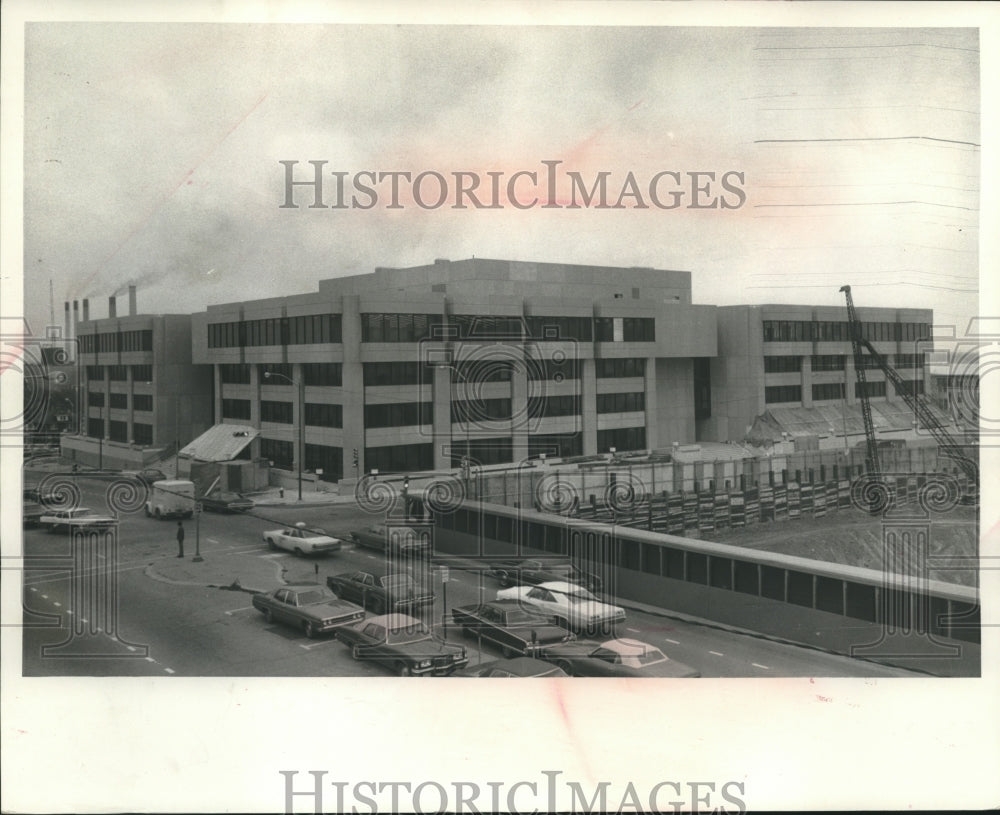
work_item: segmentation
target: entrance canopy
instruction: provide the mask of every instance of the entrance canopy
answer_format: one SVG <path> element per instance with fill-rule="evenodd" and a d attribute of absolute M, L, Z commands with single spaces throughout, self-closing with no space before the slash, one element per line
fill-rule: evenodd
<path fill-rule="evenodd" d="M 260 434 L 253 426 L 233 424 L 217 424 L 180 450 L 179 455 L 201 461 L 214 462 L 228 461 L 233 459 Z"/>

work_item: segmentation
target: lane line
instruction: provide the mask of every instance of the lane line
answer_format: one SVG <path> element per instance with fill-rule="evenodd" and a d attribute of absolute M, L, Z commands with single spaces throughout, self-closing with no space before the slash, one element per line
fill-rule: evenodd
<path fill-rule="evenodd" d="M 57 602 L 54 602 L 54 606 L 57 607 L 61 607 L 61 603 Z"/>
<path fill-rule="evenodd" d="M 752 666 L 762 669 L 766 670 L 770 670 L 771 669 L 767 666 L 756 663 L 752 663 L 751 662 Z"/>
<path fill-rule="evenodd" d="M 145 661 L 152 663 L 156 662 L 155 661 L 152 657 L 147 657 L 149 656 L 145 657 Z"/>
<path fill-rule="evenodd" d="M 329 639 L 331 640 L 326 640 L 309 644 L 299 643 L 299 647 L 306 650 L 310 650 L 317 647 L 328 645 L 339 641 L 335 639 Z"/>
<path fill-rule="evenodd" d="M 724 654 L 716 651 L 711 651 L 710 649 L 709 653 L 723 658 Z"/>
<path fill-rule="evenodd" d="M 676 645 L 680 645 L 680 642 L 677 641 L 672 639 L 666 638 L 664 638 L 665 641 L 672 644 Z"/>
<path fill-rule="evenodd" d="M 626 628 L 625 630 L 632 633 L 640 633 L 640 630 L 635 628 Z"/>
<path fill-rule="evenodd" d="M 66 613 L 71 616 L 74 615 L 74 611 L 72 609 L 68 609 Z"/>
<path fill-rule="evenodd" d="M 81 622 L 85 623 L 89 623 L 89 620 L 81 617 Z"/>
<path fill-rule="evenodd" d="M 254 609 L 255 607 L 251 605 L 251 606 L 242 607 L 226 611 L 224 613 L 229 616 L 237 612 L 250 609 Z"/>
<path fill-rule="evenodd" d="M 173 674 L 175 673 L 173 669 L 167 668 L 163 669 L 169 674 Z"/>
<path fill-rule="evenodd" d="M 127 649 L 131 652 L 135 652 L 136 648 L 133 646 L 127 646 Z"/>
<path fill-rule="evenodd" d="M 44 599 L 48 599 L 48 595 L 47 594 L 43 594 L 40 596 Z"/>
<path fill-rule="evenodd" d="M 210 538 L 206 538 L 207 541 L 214 544 L 218 544 L 219 542 L 218 540 Z"/>
<path fill-rule="evenodd" d="M 29 587 L 29 590 L 32 592 L 37 592 L 37 589 L 33 587 Z"/>

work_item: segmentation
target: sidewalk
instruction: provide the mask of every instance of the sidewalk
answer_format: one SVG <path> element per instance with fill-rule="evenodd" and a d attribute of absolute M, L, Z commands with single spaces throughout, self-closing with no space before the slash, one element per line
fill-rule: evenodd
<path fill-rule="evenodd" d="M 271 487 L 266 490 L 249 493 L 244 492 L 245 497 L 253 501 L 256 506 L 320 506 L 342 504 L 354 504 L 355 498 L 353 490 L 346 495 L 341 495 L 325 492 L 320 492 L 310 489 L 303 489 L 301 503 L 298 499 L 298 493 L 296 488 L 285 488 L 283 497 L 279 487 Z"/>

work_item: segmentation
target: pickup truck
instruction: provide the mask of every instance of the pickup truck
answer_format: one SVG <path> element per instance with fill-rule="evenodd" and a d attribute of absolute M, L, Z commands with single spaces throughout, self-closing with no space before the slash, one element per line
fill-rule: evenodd
<path fill-rule="evenodd" d="M 361 571 L 326 577 L 327 586 L 342 599 L 360 604 L 374 614 L 383 614 L 389 612 L 399 612 L 412 615 L 421 609 L 433 605 L 434 594 L 421 590 L 409 574 L 401 573 L 385 574 Z"/>

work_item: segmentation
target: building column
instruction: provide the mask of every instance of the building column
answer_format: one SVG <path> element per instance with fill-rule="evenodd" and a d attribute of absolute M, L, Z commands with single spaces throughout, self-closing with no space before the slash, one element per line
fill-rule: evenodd
<path fill-rule="evenodd" d="M 646 443 L 646 448 L 653 451 L 658 445 L 658 414 L 659 404 L 657 390 L 656 367 L 656 360 L 653 356 L 645 360 L 645 373 L 644 377 L 645 399 Z M 693 382 L 693 364 L 691 369 Z"/>
<path fill-rule="evenodd" d="M 343 460 L 343 474 L 345 478 L 358 478 L 365 472 L 364 384 L 361 357 L 361 339 L 360 298 L 356 295 L 345 295 L 342 299 L 342 341 L 343 357 L 342 374 Z M 358 468 L 354 467 L 354 449 L 358 450 Z"/>
<path fill-rule="evenodd" d="M 802 403 L 803 407 L 808 408 L 813 407 L 812 391 L 812 376 L 811 355 L 803 355 L 801 358 L 801 375 Z"/>
<path fill-rule="evenodd" d="M 305 436 L 306 430 L 304 420 L 305 403 L 304 373 L 302 363 L 292 363 L 292 378 L 295 384 L 293 403 L 293 412 L 292 416 L 295 442 L 293 454 L 293 467 L 297 473 L 300 468 L 305 472 Z M 300 455 L 303 460 L 299 461 Z"/>
<path fill-rule="evenodd" d="M 580 363 L 581 417 L 583 438 L 582 453 L 586 455 L 593 455 L 599 452 L 597 448 L 597 421 L 596 398 L 596 366 L 594 358 L 583 358 Z"/>
<path fill-rule="evenodd" d="M 437 365 L 432 368 L 433 373 L 432 390 L 433 397 L 432 420 L 432 433 L 434 448 L 433 454 L 434 468 L 439 470 L 452 468 L 451 457 L 448 453 L 454 443 L 452 436 L 451 409 L 451 367 L 444 365 Z"/>
<path fill-rule="evenodd" d="M 103 397 L 104 405 L 101 412 L 103 425 L 102 434 L 102 438 L 109 439 L 110 435 L 110 374 L 109 365 L 103 365 Z"/>
<path fill-rule="evenodd" d="M 511 396 L 512 416 L 526 416 L 526 408 L 528 396 L 528 385 L 527 372 L 524 365 L 513 365 L 511 372 L 510 394 Z M 513 421 L 511 430 L 512 442 L 512 459 L 514 463 L 524 461 L 529 457 L 528 434 L 527 422 L 521 421 Z"/>
<path fill-rule="evenodd" d="M 856 379 L 856 372 L 853 354 L 846 354 L 845 359 L 844 378 L 846 405 L 855 405 L 857 400 L 855 391 Z"/>
<path fill-rule="evenodd" d="M 213 364 L 213 377 L 214 381 L 213 396 L 214 401 L 213 408 L 213 424 L 217 424 L 222 423 L 222 394 L 221 365 Z"/>
<path fill-rule="evenodd" d="M 131 445 L 135 443 L 134 424 L 134 401 L 135 395 L 134 386 L 133 367 L 130 365 L 126 367 L 126 392 L 128 397 L 127 410 L 127 439 Z"/>

